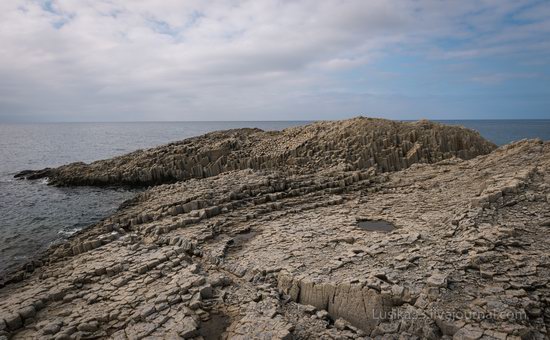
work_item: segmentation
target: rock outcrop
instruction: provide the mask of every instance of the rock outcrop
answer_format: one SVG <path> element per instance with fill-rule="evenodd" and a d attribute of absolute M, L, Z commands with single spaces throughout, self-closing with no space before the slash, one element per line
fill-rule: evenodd
<path fill-rule="evenodd" d="M 111 217 L 75 235 L 68 242 L 50 249 L 34 272 L 22 272 L 0 290 L 0 337 L 78 339 L 80 338 L 311 339 L 403 339 L 547 339 L 550 332 L 550 241 L 547 236 L 550 223 L 550 143 L 533 140 L 514 143 L 469 160 L 450 156 L 462 151 L 481 154 L 493 148 L 488 142 L 475 143 L 473 133 L 450 148 L 447 142 L 438 144 L 437 150 L 426 151 L 424 141 L 417 149 L 423 150 L 416 162 L 437 161 L 432 164 L 413 164 L 402 170 L 390 172 L 377 162 L 371 167 L 352 166 L 366 147 L 352 146 L 348 155 L 334 157 L 310 156 L 317 165 L 296 170 L 301 163 L 295 158 L 296 167 L 249 168 L 152 187 L 139 195 Z M 392 232 L 370 232 L 358 227 L 358 220 L 386 220 L 396 226 Z M 428 129 L 420 135 L 449 141 Z M 295 131 L 312 131 L 329 122 Z M 437 131 L 446 129 L 434 124 Z M 249 131 L 252 136 L 263 132 Z"/>
<path fill-rule="evenodd" d="M 486 141 L 477 132 L 456 126 L 447 126 L 426 121 L 408 123 L 359 117 L 345 121 L 323 122 L 268 133 L 258 129 L 242 129 L 221 131 L 147 150 L 141 150 L 122 156 L 89 164 L 75 163 L 57 168 L 37 171 L 23 171 L 15 177 L 35 179 L 49 176 L 50 183 L 58 185 L 123 185 L 142 186 L 175 182 L 180 180 L 211 177 L 228 171 L 248 169 L 262 170 L 284 168 L 302 172 L 335 166 L 344 166 L 349 170 L 359 170 L 374 167 L 381 171 L 394 171 L 404 169 L 415 163 L 431 163 L 455 156 L 466 160 L 489 152 L 497 146 Z"/>

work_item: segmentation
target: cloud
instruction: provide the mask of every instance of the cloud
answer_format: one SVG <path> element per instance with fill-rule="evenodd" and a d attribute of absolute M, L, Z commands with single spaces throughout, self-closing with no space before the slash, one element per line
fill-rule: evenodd
<path fill-rule="evenodd" d="M 348 73 L 360 73 L 364 66 L 401 54 L 416 54 L 423 58 L 464 59 L 526 52 L 548 53 L 550 47 L 539 40 L 550 30 L 546 2 L 525 6 L 509 0 L 459 1 L 422 0 L 416 1 L 357 0 L 327 1 L 204 1 L 42 0 L 22 0 L 0 2 L 0 119 L 16 119 L 24 116 L 47 120 L 165 120 L 286 119 L 314 116 L 315 112 L 332 110 L 336 115 L 354 114 L 361 106 L 341 105 L 346 93 L 356 93 Z M 442 47 L 436 43 L 442 39 L 460 40 L 460 44 Z M 505 23 L 510 17 L 522 24 Z"/>

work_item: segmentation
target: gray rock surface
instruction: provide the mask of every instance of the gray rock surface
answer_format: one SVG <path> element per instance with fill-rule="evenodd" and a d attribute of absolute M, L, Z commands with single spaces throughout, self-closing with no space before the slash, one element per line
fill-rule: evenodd
<path fill-rule="evenodd" d="M 34 338 L 104 338 L 137 339 L 149 338 L 244 339 L 439 339 L 548 339 L 550 315 L 550 241 L 546 224 L 550 217 L 550 144 L 533 140 L 517 142 L 471 159 L 440 157 L 431 164 L 415 164 L 399 171 L 387 172 L 377 166 L 363 169 L 349 166 L 356 149 L 336 163 L 311 169 L 279 168 L 228 170 L 221 174 L 151 187 L 107 219 L 75 235 L 67 243 L 51 248 L 33 273 L 24 272 L 0 290 L 0 335 L 15 339 Z M 357 227 L 357 220 L 386 220 L 396 225 L 392 232 L 370 232 Z M 323 153 L 309 156 L 319 166 Z"/>

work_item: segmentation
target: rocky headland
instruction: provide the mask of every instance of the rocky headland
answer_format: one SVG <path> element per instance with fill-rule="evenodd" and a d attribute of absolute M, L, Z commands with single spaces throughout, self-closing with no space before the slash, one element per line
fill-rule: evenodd
<path fill-rule="evenodd" d="M 217 339 L 440 339 L 548 339 L 550 327 L 550 143 L 529 139 L 498 148 L 471 130 L 428 122 L 403 123 L 377 119 L 357 118 L 345 121 L 317 123 L 276 132 L 247 129 L 216 132 L 155 148 L 89 164 L 76 163 L 53 169 L 21 172 L 19 178 L 48 178 L 53 185 L 118 185 L 151 186 L 123 205 L 117 213 L 73 236 L 67 243 L 50 248 L 46 254 L 10 277 L 0 291 L 0 338 L 113 339 L 174 338 Z M 370 231 L 383 223 L 384 230 Z"/>

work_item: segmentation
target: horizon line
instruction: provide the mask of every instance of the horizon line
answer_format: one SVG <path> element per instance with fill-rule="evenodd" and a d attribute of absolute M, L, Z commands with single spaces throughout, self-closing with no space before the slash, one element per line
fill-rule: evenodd
<path fill-rule="evenodd" d="M 69 124 L 92 123 L 150 123 L 235 123 L 258 122 L 273 123 L 296 122 L 341 121 L 360 117 L 364 116 L 357 116 L 357 117 L 338 119 L 308 119 L 286 120 L 146 120 L 124 121 L 0 121 L 0 124 Z M 550 120 L 550 118 L 501 118 L 459 119 L 436 119 L 438 118 L 430 119 L 425 118 L 413 119 L 394 119 L 374 117 L 365 117 L 363 118 L 385 119 L 385 120 L 410 122 L 423 120 L 444 122 L 445 121 L 545 121 Z"/>

